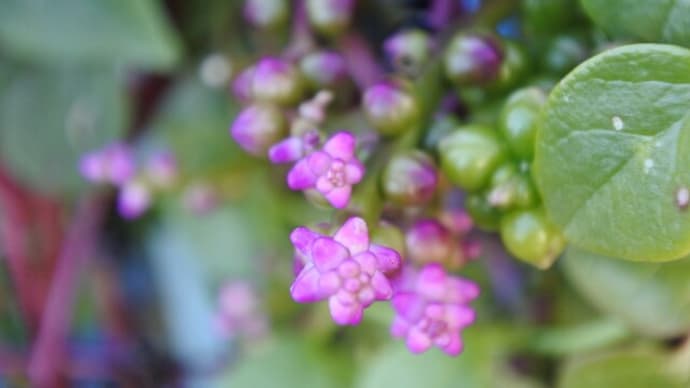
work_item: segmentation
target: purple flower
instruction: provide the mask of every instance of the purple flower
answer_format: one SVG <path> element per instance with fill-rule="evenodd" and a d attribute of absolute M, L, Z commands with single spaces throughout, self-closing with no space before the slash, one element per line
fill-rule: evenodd
<path fill-rule="evenodd" d="M 268 153 L 270 161 L 276 164 L 289 163 L 298 160 L 312 152 L 319 146 L 320 140 L 319 131 L 315 130 L 309 130 L 300 135 L 295 136 L 291 136 L 277 143 L 270 148 Z"/>
<path fill-rule="evenodd" d="M 316 87 L 323 87 L 332 86 L 340 81 L 346 80 L 348 76 L 346 63 L 343 57 L 338 53 L 334 51 L 318 51 L 309 54 L 302 58 L 299 65 L 302 72 L 309 81 Z"/>
<path fill-rule="evenodd" d="M 148 177 L 154 185 L 163 188 L 167 188 L 173 185 L 176 181 L 178 177 L 178 166 L 176 157 L 171 151 L 159 151 L 152 155 L 147 162 L 146 171 Z"/>
<path fill-rule="evenodd" d="M 393 294 L 391 283 L 385 274 L 394 271 L 400 266 L 401 260 L 400 256 L 395 250 L 374 244 L 370 244 L 367 226 L 364 220 L 353 216 L 331 237 L 319 234 L 305 227 L 299 227 L 294 230 L 290 237 L 298 255 L 306 262 L 291 287 L 291 295 L 296 302 L 307 303 L 329 299 L 329 305 L 332 318 L 338 325 L 354 325 L 361 322 L 363 311 L 375 301 L 388 300 Z"/>
<path fill-rule="evenodd" d="M 254 65 L 254 70 L 251 76 L 251 91 L 252 97 L 258 100 L 271 102 L 282 105 L 289 105 L 298 101 L 302 95 L 302 80 L 298 71 L 295 66 L 288 62 L 274 57 L 265 57 Z"/>
<path fill-rule="evenodd" d="M 271 145 L 282 138 L 287 129 L 287 121 L 281 110 L 274 106 L 269 104 L 256 104 L 247 107 L 239 113 L 231 125 L 230 130 L 231 135 L 236 142 L 246 151 L 251 154 L 257 156 L 264 156 Z"/>
<path fill-rule="evenodd" d="M 141 182 L 135 180 L 131 180 L 122 186 L 118 195 L 117 202 L 118 213 L 124 218 L 129 219 L 134 219 L 139 217 L 150 207 L 151 201 L 151 193 L 149 188 Z"/>
<path fill-rule="evenodd" d="M 222 334 L 229 337 L 243 336 L 249 339 L 256 340 L 261 338 L 267 334 L 268 328 L 268 320 L 261 308 L 261 302 L 253 286 L 245 281 L 233 281 L 235 282 L 226 283 L 222 288 L 219 295 L 219 310 L 216 319 Z"/>
<path fill-rule="evenodd" d="M 82 175 L 85 179 L 95 183 L 110 183 L 116 185 L 121 185 L 131 179 L 135 172 L 135 162 L 133 154 L 130 148 L 126 145 L 122 143 L 113 143 L 102 148 L 88 153 L 83 156 L 80 161 L 79 168 Z"/>
<path fill-rule="evenodd" d="M 363 177 L 365 170 L 364 166 L 354 155 L 356 139 L 350 132 L 337 132 L 325 144 L 322 150 L 313 152 L 303 158 L 292 168 L 287 177 L 288 186 L 294 190 L 303 190 L 315 188 L 336 208 L 344 208 L 349 202 L 352 186 L 360 182 Z"/>
<path fill-rule="evenodd" d="M 414 353 L 423 353 L 433 346 L 437 346 L 446 353 L 453 356 L 460 354 L 463 346 L 460 334 L 461 330 L 471 324 L 475 318 L 475 312 L 467 304 L 479 295 L 479 288 L 475 283 L 458 277 L 448 275 L 440 264 L 428 264 L 419 271 L 407 266 L 396 283 L 396 292 L 392 299 L 392 305 L 396 314 L 391 329 L 391 334 L 397 338 L 404 338 L 410 351 Z"/>

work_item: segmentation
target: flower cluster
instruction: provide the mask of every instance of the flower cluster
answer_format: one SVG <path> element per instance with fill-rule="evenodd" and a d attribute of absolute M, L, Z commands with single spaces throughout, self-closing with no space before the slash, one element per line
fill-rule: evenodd
<path fill-rule="evenodd" d="M 177 160 L 173 154 L 166 150 L 152 153 L 140 169 L 137 165 L 137 161 L 132 148 L 123 143 L 113 143 L 84 155 L 80 160 L 79 167 L 82 176 L 92 183 L 111 184 L 119 188 L 117 203 L 118 212 L 123 217 L 129 219 L 139 218 L 151 206 L 153 194 L 157 191 L 168 189 L 176 183 L 178 176 Z"/>

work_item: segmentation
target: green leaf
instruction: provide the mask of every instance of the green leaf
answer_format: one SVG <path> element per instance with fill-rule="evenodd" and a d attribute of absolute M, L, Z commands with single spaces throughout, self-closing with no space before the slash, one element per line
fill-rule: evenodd
<path fill-rule="evenodd" d="M 359 388 L 376 388 L 385 387 L 408 388 L 428 387 L 441 388 L 494 388 L 540 387 L 541 385 L 510 370 L 504 361 L 514 343 L 513 331 L 506 327 L 483 327 L 475 326 L 466 330 L 463 334 L 466 349 L 459 357 L 450 357 L 435 349 L 421 355 L 413 355 L 405 347 L 403 342 L 397 341 L 386 346 L 368 365 L 355 386 Z"/>
<path fill-rule="evenodd" d="M 225 388 L 270 387 L 293 388 L 315 387 L 342 388 L 350 387 L 351 371 L 352 366 L 348 359 L 331 350 L 306 342 L 303 338 L 286 335 L 275 339 L 257 349 L 228 371 L 215 386 Z"/>
<path fill-rule="evenodd" d="M 663 354 L 649 350 L 636 350 L 634 351 L 618 352 L 595 356 L 573 361 L 566 365 L 559 379 L 558 388 L 611 388 L 615 387 L 636 388 L 661 387 L 668 388 L 687 388 L 689 380 L 673 370 L 670 365 L 668 357 Z"/>
<path fill-rule="evenodd" d="M 180 58 L 181 47 L 156 0 L 64 0 L 60 1 L 44 0 L 0 0 L 0 45 L 12 55 L 33 62 L 53 63 L 129 64 L 160 69 L 172 67 Z"/>
<path fill-rule="evenodd" d="M 690 2 L 682 0 L 581 0 L 584 10 L 597 25 L 606 31 L 616 35 L 631 36 L 653 42 L 663 42 L 681 45 L 690 46 Z"/>
<path fill-rule="evenodd" d="M 238 160 L 245 157 L 245 153 L 238 147 L 229 135 L 228 128 L 237 108 L 229 103 L 226 93 L 206 87 L 198 80 L 190 76 L 179 82 L 164 101 L 160 113 L 156 118 L 153 126 L 155 131 L 161 133 L 172 147 L 184 173 L 191 175 L 201 175 L 218 170 L 225 170 L 231 164 L 237 164 Z"/>
<path fill-rule="evenodd" d="M 676 204 L 677 190 L 690 186 L 690 70 L 690 51 L 676 46 L 640 44 L 620 47 L 603 53 L 583 63 L 561 81 L 553 90 L 544 109 L 536 146 L 535 175 L 549 217 L 559 226 L 572 244 L 583 249 L 608 256 L 639 261 L 663 261 L 677 259 L 690 253 L 690 214 Z"/>
<path fill-rule="evenodd" d="M 85 183 L 78 173 L 78 160 L 83 153 L 101 146 L 119 137 L 125 125 L 127 112 L 124 102 L 124 93 L 120 77 L 110 69 L 75 68 L 58 70 L 36 69 L 10 69 L 11 78 L 0 90 L 0 157 L 19 179 L 41 190 L 53 193 L 76 192 Z"/>
<path fill-rule="evenodd" d="M 690 262 L 690 258 L 662 264 L 650 263 L 637 263 L 613 259 L 586 252 L 573 248 L 569 248 L 563 258 L 563 269 L 570 280 L 588 300 L 604 312 L 624 322 L 636 331 L 645 335 L 660 337 L 669 337 L 686 333 L 690 328 Z"/>

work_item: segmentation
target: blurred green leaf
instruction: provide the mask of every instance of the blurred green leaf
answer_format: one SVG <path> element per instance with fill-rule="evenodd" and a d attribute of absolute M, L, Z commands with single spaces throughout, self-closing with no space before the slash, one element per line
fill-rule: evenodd
<path fill-rule="evenodd" d="M 580 359 L 567 363 L 559 379 L 558 388 L 612 388 L 616 387 L 639 388 L 661 387 L 666 388 L 687 388 L 690 381 L 686 376 L 679 375 L 671 367 L 668 357 L 660 353 L 647 350 L 638 350 L 612 353 Z"/>
<path fill-rule="evenodd" d="M 581 0 L 582 5 L 587 14 L 605 31 L 618 35 L 631 36 L 653 42 L 664 42 L 687 46 L 690 46 L 690 2 L 674 0 Z"/>
<path fill-rule="evenodd" d="M 154 129 L 159 130 L 173 149 L 184 172 L 188 174 L 207 174 L 212 171 L 222 169 L 232 163 L 235 163 L 246 157 L 229 135 L 228 128 L 237 110 L 225 91 L 212 89 L 205 86 L 196 78 L 189 76 L 176 84 L 165 100 L 158 115 L 153 124 Z"/>
<path fill-rule="evenodd" d="M 219 388 L 279 387 L 284 388 L 346 388 L 351 386 L 352 366 L 348 359 L 333 351 L 305 341 L 302 337 L 282 336 L 274 339 L 240 361 L 235 367 L 230 369 L 226 374 L 215 386 Z"/>
<path fill-rule="evenodd" d="M 593 350 L 593 349 L 600 348 L 619 342 L 627 337 L 629 333 L 626 327 L 621 322 L 610 320 L 599 320 L 575 325 L 540 329 L 536 329 L 530 344 L 530 349 L 539 353 L 559 356 Z"/>
<path fill-rule="evenodd" d="M 181 47 L 164 15 L 158 1 L 154 0 L 15 0 L 0 0 L 0 44 L 11 56 L 32 62 L 53 63 L 128 64 L 158 69 L 171 68 L 181 57 Z"/>
<path fill-rule="evenodd" d="M 609 258 L 570 247 L 566 252 L 562 260 L 564 270 L 566 275 L 584 296 L 603 311 L 623 321 L 633 329 L 645 335 L 665 337 L 686 333 L 690 328 L 690 257 L 666 264 L 638 263 Z"/>
<path fill-rule="evenodd" d="M 560 227 L 571 244 L 585 250 L 622 259 L 657 262 L 675 260 L 690 253 L 690 219 L 675 202 L 678 189 L 690 186 L 690 153 L 684 151 L 690 146 L 690 50 L 675 46 L 658 44 L 636 44 L 611 49 L 590 59 L 577 67 L 553 89 L 544 108 L 541 125 L 537 137 L 534 172 L 548 216 Z"/>
<path fill-rule="evenodd" d="M 397 341 L 387 346 L 368 364 L 368 368 L 364 369 L 356 385 L 359 388 L 379 388 L 383 387 L 410 388 L 428 387 L 441 388 L 528 388 L 541 387 L 542 385 L 512 371 L 505 362 L 507 357 L 514 346 L 517 332 L 508 327 L 488 326 L 473 326 L 463 333 L 465 348 L 464 353 L 457 357 L 450 357 L 435 349 L 419 356 L 412 355 L 405 347 L 403 342 Z"/>
<path fill-rule="evenodd" d="M 84 184 L 78 173 L 78 159 L 85 152 L 105 144 L 119 137 L 126 123 L 127 110 L 123 100 L 124 94 L 120 77 L 111 69 L 79 68 L 54 70 L 40 69 L 15 69 L 8 69 L 12 78 L 0 89 L 0 157 L 18 178 L 44 191 L 56 193 L 74 192 Z"/>

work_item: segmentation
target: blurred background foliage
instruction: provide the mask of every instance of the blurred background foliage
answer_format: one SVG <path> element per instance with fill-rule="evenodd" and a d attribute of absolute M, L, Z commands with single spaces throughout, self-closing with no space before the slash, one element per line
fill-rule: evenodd
<path fill-rule="evenodd" d="M 230 139 L 226 129 L 238 108 L 223 87 L 208 86 L 199 75 L 200 64 L 211 54 L 222 53 L 236 71 L 261 53 L 280 47 L 282 38 L 250 33 L 240 17 L 241 0 L 170 1 L 144 0 L 0 0 L 0 170 L 3 192 L 0 291 L 0 386 L 28 386 L 28 376 L 35 372 L 39 322 L 51 319 L 38 313 L 46 304 L 57 303 L 68 317 L 68 342 L 47 365 L 61 376 L 61 386 L 117 386 L 292 387 L 496 387 L 505 388 L 688 387 L 688 349 L 679 352 L 679 337 L 690 330 L 690 269 L 688 260 L 666 265 L 597 260 L 572 249 L 553 271 L 539 272 L 509 259 L 494 239 L 485 238 L 485 257 L 468 266 L 463 273 L 481 283 L 484 291 L 477 303 L 479 322 L 465 332 L 465 354 L 452 359 L 435 350 L 422 356 L 409 355 L 402 343 L 390 341 L 387 326 L 392 312 L 374 306 L 361 326 L 343 330 L 331 324 L 324 306 L 297 306 L 286 292 L 292 279 L 291 250 L 286 236 L 295 225 L 326 219 L 327 215 L 279 185 L 285 172 L 265 169 L 265 163 L 245 156 Z M 90 188 L 78 174 L 77 160 L 83 153 L 120 137 L 135 141 L 139 150 L 162 145 L 175 151 L 187 187 L 213 187 L 218 205 L 213 211 L 199 217 L 184 207 L 184 190 L 168 194 L 145 218 L 128 224 L 109 212 L 104 216 L 99 246 L 74 271 L 74 301 L 50 299 L 57 286 L 49 281 L 65 244 L 58 244 L 78 215 L 79 204 L 95 196 L 104 197 L 112 209 L 112 192 Z M 246 279 L 258 288 L 272 333 L 259 342 L 247 344 L 220 336 L 214 321 L 219 289 L 226 280 Z M 368 1 L 362 23 L 374 46 L 404 20 L 414 19 L 417 1 Z M 559 28 L 543 16 L 527 15 L 528 25 L 542 31 Z M 19 251 L 31 259 L 22 265 L 9 257 Z M 53 249 L 30 251 L 38 240 Z M 554 2 L 575 9 L 576 1 L 561 0 Z M 13 247 L 12 229 L 24 239 Z M 28 282 L 12 279 L 20 273 Z"/>

